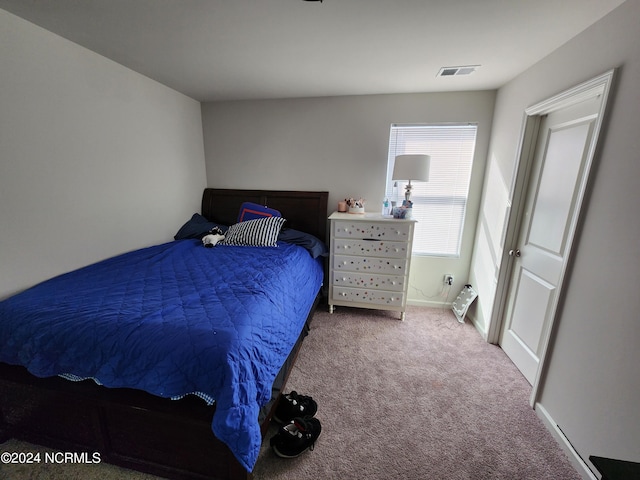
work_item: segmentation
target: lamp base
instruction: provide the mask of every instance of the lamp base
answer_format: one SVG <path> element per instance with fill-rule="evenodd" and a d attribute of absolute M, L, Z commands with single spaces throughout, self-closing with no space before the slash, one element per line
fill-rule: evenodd
<path fill-rule="evenodd" d="M 412 186 L 410 179 L 408 183 L 405 187 L 405 202 L 409 202 L 410 204 L 410 201 Z"/>

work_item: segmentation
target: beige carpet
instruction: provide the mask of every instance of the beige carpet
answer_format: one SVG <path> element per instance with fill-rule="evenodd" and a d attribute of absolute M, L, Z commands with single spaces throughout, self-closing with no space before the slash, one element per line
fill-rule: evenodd
<path fill-rule="evenodd" d="M 486 479 L 577 480 L 581 478 L 528 404 L 530 386 L 499 348 L 485 343 L 472 326 L 458 323 L 450 311 L 411 307 L 404 322 L 399 321 L 396 314 L 365 310 L 339 308 L 330 316 L 323 307 L 316 314 L 287 389 L 313 396 L 319 405 L 317 416 L 322 423 L 323 431 L 314 449 L 293 460 L 280 459 L 270 451 L 267 438 L 254 472 L 256 480 L 352 479 L 385 480 L 389 479 L 480 480 Z M 154 478 L 101 463 L 97 465 L 21 465 L 0 465 L 0 479 L 142 479 Z M 37 447 L 11 440 L 0 446 L 0 451 L 37 451 Z M 277 431 L 272 425 L 269 437 Z"/>

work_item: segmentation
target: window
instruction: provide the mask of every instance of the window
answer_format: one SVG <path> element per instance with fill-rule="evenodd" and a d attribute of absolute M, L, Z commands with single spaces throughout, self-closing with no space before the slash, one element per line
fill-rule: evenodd
<path fill-rule="evenodd" d="M 420 125 L 407 125 L 393 124 L 390 130 L 386 197 L 401 206 L 407 181 L 391 181 L 395 156 L 405 154 L 427 154 L 431 156 L 429 182 L 412 182 L 413 218 L 419 221 L 416 225 L 413 250 L 415 254 L 456 257 L 460 255 L 460 251 L 475 145 L 477 126 L 472 124 Z"/>

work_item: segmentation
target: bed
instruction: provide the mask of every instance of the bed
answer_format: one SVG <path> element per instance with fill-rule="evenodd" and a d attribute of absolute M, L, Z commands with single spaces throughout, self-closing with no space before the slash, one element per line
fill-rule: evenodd
<path fill-rule="evenodd" d="M 236 223 L 241 204 L 251 202 L 278 210 L 287 221 L 278 235 L 277 247 L 221 245 L 206 249 L 197 235 L 130 252 L 48 281 L 0 303 L 0 442 L 12 437 L 68 451 L 100 453 L 102 461 L 170 478 L 183 479 L 250 479 L 263 437 L 320 298 L 325 273 L 323 251 L 317 247 L 326 241 L 327 192 L 307 192 L 213 189 L 203 191 L 201 220 L 225 228 Z"/>

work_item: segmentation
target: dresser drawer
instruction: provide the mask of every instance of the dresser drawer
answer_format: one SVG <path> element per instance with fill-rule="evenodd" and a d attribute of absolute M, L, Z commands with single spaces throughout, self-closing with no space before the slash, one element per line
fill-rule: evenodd
<path fill-rule="evenodd" d="M 349 271 L 354 272 L 381 273 L 395 275 L 404 275 L 407 270 L 407 258 L 399 259 L 351 256 L 352 255 L 335 255 L 332 259 L 332 268 L 337 272 Z"/>
<path fill-rule="evenodd" d="M 363 303 L 368 304 L 392 306 L 399 307 L 403 306 L 404 293 L 400 292 L 393 292 L 371 289 L 367 289 L 340 287 L 333 286 L 333 292 L 332 299 L 336 301 L 345 302 Z"/>
<path fill-rule="evenodd" d="M 333 233 L 334 237 L 339 238 L 371 239 L 392 241 L 409 242 L 412 224 L 403 222 L 394 223 L 393 221 L 377 222 L 337 220 L 333 222 Z"/>
<path fill-rule="evenodd" d="M 373 273 L 369 274 L 363 273 L 346 272 L 333 272 L 331 282 L 334 287 L 349 287 L 368 288 L 392 291 L 399 292 L 403 292 L 406 279 L 401 275 L 388 275 Z"/>
<path fill-rule="evenodd" d="M 335 254 L 341 254 L 358 255 L 374 257 L 401 258 L 406 258 L 408 253 L 408 244 L 401 242 L 364 240 L 358 239 L 334 239 L 334 244 L 333 246 Z"/>

